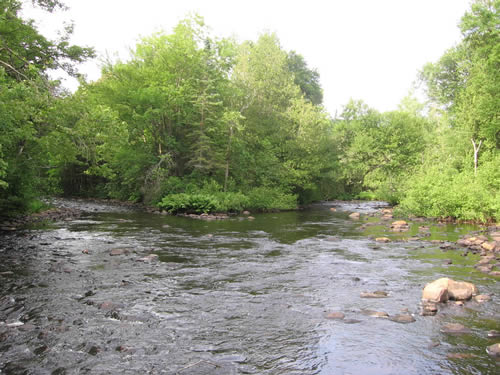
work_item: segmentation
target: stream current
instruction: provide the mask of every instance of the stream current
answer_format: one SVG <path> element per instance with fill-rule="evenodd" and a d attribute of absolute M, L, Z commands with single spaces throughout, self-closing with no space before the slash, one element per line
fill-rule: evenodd
<path fill-rule="evenodd" d="M 412 223 L 409 233 L 391 233 L 387 223 L 369 215 L 383 207 L 383 202 L 323 203 L 302 211 L 255 214 L 255 221 L 240 215 L 227 220 L 205 221 L 181 217 L 157 215 L 115 205 L 73 200 L 59 200 L 56 204 L 85 210 L 79 218 L 0 235 L 0 374 L 311 374 L 354 375 L 497 374 L 500 366 L 484 349 L 500 340 L 487 336 L 490 330 L 500 331 L 500 289 L 497 279 L 474 270 L 473 265 L 478 256 L 463 256 L 461 249 L 443 250 L 429 240 L 456 241 L 459 236 L 477 228 L 463 225 L 440 225 L 430 222 L 430 236 L 418 241 L 403 240 L 418 232 L 419 223 Z M 480 304 L 471 300 L 462 307 L 451 303 L 441 306 L 436 316 L 419 316 L 422 287 L 441 276 L 476 283 L 481 294 L 492 294 L 492 301 Z M 366 309 L 387 312 L 390 316 L 408 311 L 417 321 L 405 324 L 365 315 Z M 449 335 L 439 331 L 446 323 L 461 323 L 472 330 L 466 335 Z M 367 299 L 359 297 L 362 292 L 387 291 L 388 298 Z M 332 311 L 342 312 L 346 318 L 335 320 L 325 318 Z M 349 219 L 348 214 L 354 211 L 363 213 L 360 221 Z M 389 236 L 391 243 L 377 243 L 374 237 Z"/>

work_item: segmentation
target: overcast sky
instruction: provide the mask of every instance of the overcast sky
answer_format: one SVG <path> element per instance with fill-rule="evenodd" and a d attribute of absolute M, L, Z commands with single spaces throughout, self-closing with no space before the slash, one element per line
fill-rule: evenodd
<path fill-rule="evenodd" d="M 427 62 L 436 61 L 445 51 L 460 40 L 460 33 L 457 26 L 461 17 L 469 7 L 470 0 L 312 0 L 305 1 L 283 0 L 139 0 L 63 0 L 71 9 L 59 15 L 48 15 L 39 26 L 43 33 L 61 27 L 63 20 L 73 20 L 75 24 L 73 43 L 95 47 L 100 56 L 118 56 L 123 59 L 127 58 L 129 49 L 134 47 L 139 37 L 163 30 L 170 32 L 177 23 L 191 12 L 195 12 L 203 17 L 216 37 L 235 36 L 238 41 L 257 39 L 261 32 L 276 32 L 284 49 L 296 51 L 304 56 L 309 66 L 318 70 L 324 92 L 324 105 L 333 116 L 350 98 L 362 99 L 369 105 L 381 111 L 393 110 L 407 93 L 416 79 L 418 70 Z M 81 70 L 92 81 L 100 76 L 99 59 L 84 65 Z M 28 16 L 39 18 L 39 13 L 27 12 Z"/>

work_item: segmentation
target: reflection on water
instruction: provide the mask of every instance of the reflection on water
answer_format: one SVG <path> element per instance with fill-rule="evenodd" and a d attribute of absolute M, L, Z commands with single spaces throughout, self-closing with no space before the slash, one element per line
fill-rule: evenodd
<path fill-rule="evenodd" d="M 7 374 L 116 374 L 420 374 L 495 374 L 498 370 L 498 364 L 486 354 L 485 347 L 499 341 L 486 335 L 489 330 L 500 330 L 499 287 L 495 280 L 473 270 L 474 256 L 463 257 L 459 251 L 444 251 L 428 241 L 397 241 L 417 234 L 420 223 L 413 223 L 408 233 L 391 233 L 387 224 L 371 217 L 356 222 L 348 218 L 349 211 L 375 212 L 381 205 L 370 203 L 337 204 L 337 212 L 331 212 L 326 204 L 295 212 L 256 214 L 253 222 L 241 217 L 209 222 L 177 217 L 155 215 L 98 204 L 86 205 L 88 213 L 81 219 L 1 237 L 0 254 L 0 371 Z M 448 304 L 435 317 L 418 316 L 421 291 L 426 283 L 442 276 L 471 281 L 478 285 L 481 293 L 494 295 L 492 301 L 482 304 L 468 302 L 463 306 Z M 473 227 L 440 226 L 430 223 L 429 239 L 453 240 Z M 415 316 L 417 322 L 404 324 L 366 315 L 366 309 L 396 314 L 407 311 Z M 471 334 L 453 337 L 440 332 L 442 324 L 458 321 L 471 329 Z M 360 299 L 361 292 L 386 290 L 388 298 Z M 346 315 L 344 320 L 331 320 L 324 318 L 330 311 L 341 311 Z M 384 235 L 396 240 L 386 244 L 377 243 L 372 238 Z M 152 253 L 158 255 L 158 261 L 146 257 Z M 65 200 L 66 205 L 83 204 Z M 451 260 L 452 264 L 443 265 L 443 259 Z M 120 255 L 109 256 L 112 249 Z"/>

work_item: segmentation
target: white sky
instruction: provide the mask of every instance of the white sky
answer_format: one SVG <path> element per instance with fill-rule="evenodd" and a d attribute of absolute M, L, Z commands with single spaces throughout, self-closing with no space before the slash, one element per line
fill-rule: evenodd
<path fill-rule="evenodd" d="M 469 7 L 470 0 L 313 0 L 304 1 L 286 0 L 83 0 L 63 0 L 71 9 L 58 16 L 50 15 L 38 24 L 41 31 L 48 34 L 50 29 L 61 28 L 63 20 L 74 20 L 75 32 L 71 42 L 82 45 L 93 46 L 101 57 L 107 55 L 127 59 L 129 49 L 134 47 L 139 37 L 161 30 L 168 32 L 191 12 L 195 12 L 204 17 L 206 23 L 217 37 L 235 36 L 239 41 L 257 39 L 260 33 L 267 31 L 276 32 L 284 49 L 296 51 L 304 56 L 309 66 L 319 71 L 324 94 L 324 105 L 332 116 L 351 98 L 362 99 L 369 105 L 381 111 L 393 110 L 409 90 L 416 79 L 418 70 L 427 62 L 436 61 L 445 51 L 460 40 L 460 33 L 457 26 L 461 17 Z M 82 66 L 81 70 L 92 81 L 100 76 L 99 58 Z M 38 17 L 39 13 L 25 12 L 29 16 Z"/>

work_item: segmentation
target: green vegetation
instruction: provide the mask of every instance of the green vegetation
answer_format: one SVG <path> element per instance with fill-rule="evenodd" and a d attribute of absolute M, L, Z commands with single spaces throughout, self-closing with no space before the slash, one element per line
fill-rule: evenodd
<path fill-rule="evenodd" d="M 211 36 L 201 17 L 191 17 L 179 23 L 171 34 L 157 33 L 140 40 L 128 62 L 109 63 L 103 67 L 101 80 L 93 83 L 82 81 L 77 93 L 69 94 L 48 77 L 51 70 L 61 68 L 76 76 L 76 64 L 94 55 L 92 49 L 69 45 L 70 27 L 58 41 L 51 41 L 39 34 L 32 22 L 19 18 L 20 0 L 0 0 L 0 207 L 3 212 L 34 210 L 36 198 L 44 194 L 107 197 L 155 204 L 171 212 L 199 212 L 288 209 L 316 200 L 341 198 L 383 199 L 399 205 L 403 212 L 426 216 L 436 216 L 483 221 L 500 219 L 499 92 L 500 57 L 499 22 L 500 0 L 476 0 L 460 23 L 463 41 L 445 53 L 438 62 L 427 64 L 420 75 L 430 99 L 424 106 L 410 96 L 404 99 L 397 111 L 379 113 L 361 101 L 348 102 L 339 116 L 332 119 L 321 105 L 323 96 L 318 72 L 308 66 L 304 57 L 294 51 L 284 51 L 276 34 L 262 34 L 257 40 L 240 43 Z M 59 1 L 35 1 L 47 12 L 63 6 Z"/>

